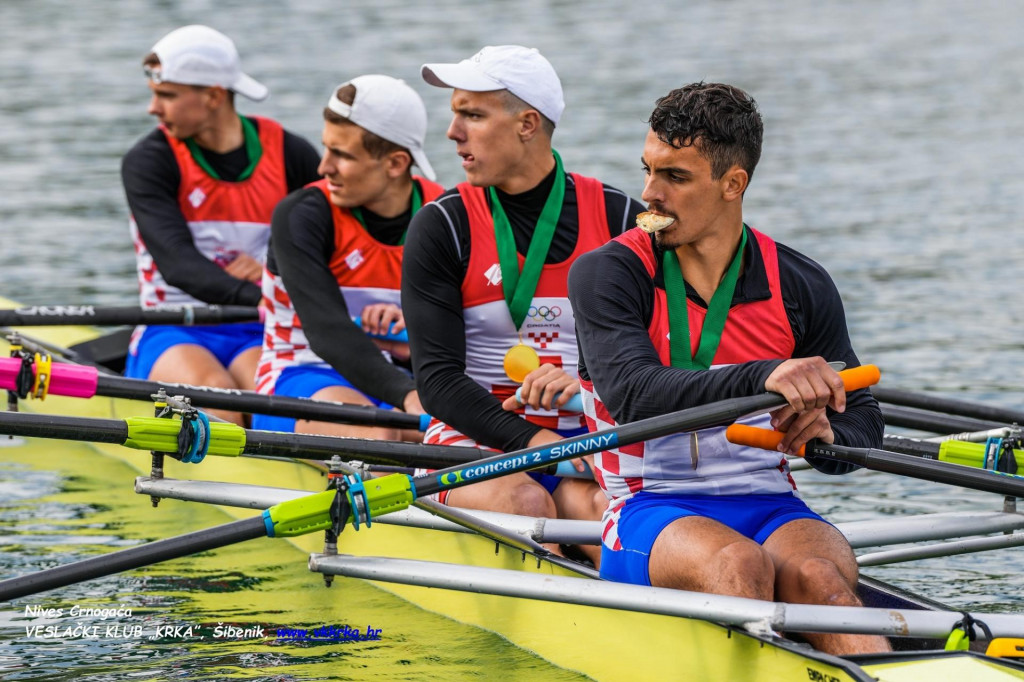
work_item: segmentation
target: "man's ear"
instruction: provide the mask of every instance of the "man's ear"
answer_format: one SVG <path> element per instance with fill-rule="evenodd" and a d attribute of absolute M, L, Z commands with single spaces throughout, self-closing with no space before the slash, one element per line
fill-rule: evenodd
<path fill-rule="evenodd" d="M 401 176 L 408 172 L 412 165 L 412 157 L 407 151 L 399 150 L 387 154 L 385 158 L 385 166 L 387 174 L 391 178 L 396 178 Z"/>
<path fill-rule="evenodd" d="M 746 170 L 735 164 L 724 174 L 721 180 L 722 194 L 723 198 L 727 201 L 735 201 L 741 199 L 749 183 L 749 176 Z"/>
<path fill-rule="evenodd" d="M 517 118 L 518 126 L 518 131 L 521 141 L 526 142 L 533 138 L 541 129 L 541 115 L 536 109 L 525 109 L 518 114 Z"/>
<path fill-rule="evenodd" d="M 220 108 L 229 100 L 228 91 L 224 88 L 220 86 L 209 86 L 204 89 L 207 99 L 207 104 L 210 109 L 213 110 Z"/>

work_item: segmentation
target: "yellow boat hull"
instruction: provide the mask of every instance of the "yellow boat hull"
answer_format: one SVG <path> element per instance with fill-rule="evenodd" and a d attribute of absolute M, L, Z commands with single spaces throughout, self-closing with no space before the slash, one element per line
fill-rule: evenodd
<path fill-rule="evenodd" d="M 1024 673 L 994 666 L 975 658 L 943 659 L 924 674 L 924 661 L 857 666 L 785 641 L 760 638 L 706 621 L 388 583 L 373 583 L 416 606 L 461 622 L 497 633 L 514 645 L 532 652 L 558 666 L 600 680 L 664 679 L 756 681 L 881 679 L 978 680 L 1024 679 Z M 568 572 L 478 536 L 376 524 L 372 529 L 346 530 L 338 540 L 338 551 L 344 554 L 406 558 L 567 576 Z M 314 491 L 323 489 L 327 483 L 321 469 L 305 463 L 209 457 L 199 465 L 185 465 L 166 457 L 165 477 L 217 481 Z M 149 415 L 153 409 L 145 403 L 97 397 L 86 400 L 52 396 L 43 401 L 23 401 L 21 409 L 56 414 L 110 418 Z M 65 347 L 95 337 L 95 330 L 83 327 L 42 327 L 22 330 L 28 335 Z M 116 445 L 97 444 L 94 449 L 129 465 L 143 475 L 149 475 L 150 454 Z M 322 551 L 323 537 L 314 535 L 288 539 L 303 555 Z M 324 599 L 343 599 L 346 580 L 339 580 Z M 255 515 L 253 510 L 223 508 L 234 519 Z M 171 513 L 167 508 L 175 502 L 165 501 L 153 514 Z M 316 620 L 293 615 L 294 623 Z M 7 342 L 0 341 L 0 353 L 8 353 Z M 295 551 L 296 563 L 303 560 Z"/>

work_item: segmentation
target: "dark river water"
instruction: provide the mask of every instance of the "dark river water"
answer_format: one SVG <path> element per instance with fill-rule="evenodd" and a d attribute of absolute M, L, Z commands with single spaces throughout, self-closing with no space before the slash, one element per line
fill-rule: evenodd
<path fill-rule="evenodd" d="M 485 2 L 362 0 L 340 3 L 186 0 L 175 2 L 5 0 L 0 12 L 0 295 L 33 304 L 129 304 L 135 300 L 134 264 L 119 173 L 120 156 L 154 124 L 146 115 L 147 91 L 139 60 L 165 32 L 188 23 L 208 23 L 236 39 L 245 70 L 268 85 L 273 95 L 261 105 L 239 100 L 242 112 L 269 115 L 317 144 L 321 109 L 333 86 L 358 74 L 382 73 L 404 78 L 424 97 L 430 117 L 427 151 L 442 183 L 452 185 L 463 177 L 453 144 L 443 136 L 448 120 L 447 92 L 424 85 L 417 73 L 422 62 L 461 60 L 486 44 L 518 43 L 539 47 L 561 74 L 568 107 L 554 139 L 568 168 L 598 177 L 638 197 L 642 180 L 639 158 L 652 102 L 670 89 L 696 80 L 731 82 L 749 91 L 759 101 L 766 127 L 764 152 L 746 199 L 746 222 L 816 259 L 829 270 L 843 295 L 854 345 L 861 359 L 881 366 L 884 385 L 1021 407 L 1024 402 L 1024 296 L 1019 283 L 1024 265 L 1024 63 L 1019 46 L 1024 4 L 988 1 L 820 3 L 810 0 L 635 3 L 522 0 Z M 300 651 L 226 644 L 205 647 L 33 641 L 24 636 L 23 614 L 0 609 L 0 677 L 7 679 L 207 679 L 214 676 L 255 679 L 430 678 L 445 674 L 486 678 L 489 662 L 516 660 L 525 677 L 564 676 L 493 638 L 438 620 L 421 626 L 434 636 L 391 646 Z M 141 532 L 116 514 L 117 504 L 99 505 L 105 484 L 88 468 L 0 452 L 0 575 L 38 564 L 40 553 L 55 545 L 54 563 L 137 539 Z M 801 487 L 813 507 L 838 521 L 958 509 L 996 509 L 1001 499 L 865 472 L 838 479 L 801 474 Z M 1018 549 L 927 561 L 865 571 L 957 605 L 1024 611 Z M 241 571 L 214 581 L 173 564 L 153 591 L 134 591 L 130 579 L 110 579 L 96 596 L 134 594 L 136 608 L 165 621 L 184 622 L 209 603 L 186 596 L 224 584 L 244 601 L 260 579 Z M 474 667 L 446 655 L 445 639 L 479 644 Z M 391 602 L 379 607 L 393 623 L 424 617 Z M 266 604 L 239 607 L 250 622 L 265 618 Z M 298 581 L 283 568 L 267 580 Z M 244 566 L 245 549 L 223 563 Z M 332 661 L 357 662 L 340 674 Z"/>

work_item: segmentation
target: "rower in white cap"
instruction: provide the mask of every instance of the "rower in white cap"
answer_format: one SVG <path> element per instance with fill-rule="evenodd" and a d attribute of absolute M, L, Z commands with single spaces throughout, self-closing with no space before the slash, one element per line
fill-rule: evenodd
<path fill-rule="evenodd" d="M 401 409 L 414 414 L 423 414 L 411 374 L 393 363 L 409 366 L 408 342 L 375 338 L 405 332 L 400 299 L 400 281 L 405 233 L 415 212 L 442 193 L 423 149 L 428 120 L 422 100 L 406 82 L 382 75 L 363 75 L 334 89 L 323 112 L 323 154 L 319 169 L 323 179 L 287 197 L 274 212 L 270 253 L 263 279 L 263 295 L 267 313 L 262 356 L 258 367 L 257 388 L 263 393 Z M 266 430 L 306 432 L 385 439 L 422 438 L 419 432 L 403 434 L 393 429 L 313 422 L 257 415 L 253 427 Z M 414 164 L 425 178 L 411 173 Z"/>
<path fill-rule="evenodd" d="M 161 124 L 133 147 L 123 158 L 122 177 L 131 214 L 131 230 L 136 252 L 141 303 L 145 308 L 168 304 L 218 304 L 257 305 L 262 295 L 259 285 L 274 205 L 291 191 L 317 179 L 317 153 L 309 143 L 268 118 L 240 116 L 235 110 L 234 93 L 258 101 L 267 98 L 268 88 L 241 71 L 238 53 L 230 38 L 207 26 L 193 25 L 176 29 L 157 42 L 142 62 L 152 95 L 148 110 Z M 152 327 L 135 330 L 125 373 L 133 377 L 218 387 L 252 389 L 263 326 L 256 322 L 202 327 Z M 242 423 L 239 413 L 219 413 L 223 417 Z"/>
<path fill-rule="evenodd" d="M 423 78 L 434 86 L 452 88 L 449 138 L 455 142 L 467 179 L 415 218 L 406 250 L 402 290 L 417 385 L 425 407 L 436 419 L 428 429 L 427 443 L 475 446 L 507 451 L 548 443 L 586 430 L 581 414 L 562 409 L 579 387 L 573 314 L 567 298 L 566 279 L 574 259 L 634 225 L 643 206 L 597 180 L 566 172 L 550 141 L 564 109 L 562 87 L 554 68 L 536 49 L 509 45 L 486 47 L 472 57 L 455 64 L 425 64 Z M 445 501 L 453 505 L 536 516 L 599 519 L 608 501 L 593 481 L 520 474 L 452 490 Z M 589 548 L 589 557 L 598 562 L 598 548 Z M 514 396 L 521 383 L 522 404 Z"/>

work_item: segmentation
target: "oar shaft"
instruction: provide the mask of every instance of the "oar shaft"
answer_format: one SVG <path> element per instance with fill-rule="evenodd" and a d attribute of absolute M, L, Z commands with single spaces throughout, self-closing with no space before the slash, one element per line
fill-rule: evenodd
<path fill-rule="evenodd" d="M 1011 423 L 1024 424 L 1024 411 L 1014 410 L 978 403 L 952 399 L 897 389 L 881 387 L 873 390 L 874 397 L 881 402 L 927 410 L 976 419 L 1002 423 L 1007 424 Z"/>
<path fill-rule="evenodd" d="M 234 389 L 222 389 L 146 381 L 115 376 L 99 375 L 97 379 L 96 394 L 110 397 L 147 400 L 162 387 L 169 395 L 182 395 L 189 398 L 193 406 L 210 409 L 220 409 L 312 420 L 416 430 L 422 430 L 425 426 L 422 416 L 368 406 L 334 403 L 282 396 L 267 395 Z"/>
<path fill-rule="evenodd" d="M 980 431 L 1000 427 L 1006 424 L 952 415 L 941 414 L 925 411 L 919 409 L 882 403 L 880 406 L 883 417 L 887 425 L 902 427 L 943 434 L 947 434 L 968 431 Z"/>
<path fill-rule="evenodd" d="M 479 460 L 466 467 L 452 467 L 416 477 L 412 480 L 418 498 L 440 491 L 496 478 L 517 472 L 542 468 L 553 463 L 676 433 L 730 424 L 743 416 L 766 411 L 785 405 L 787 400 L 778 393 L 767 392 L 759 395 L 729 399 L 562 440 L 552 444 L 497 455 Z M 865 365 L 840 372 L 847 392 L 878 383 L 879 371 L 875 365 Z"/>
<path fill-rule="evenodd" d="M 480 453 L 474 448 L 433 445 L 396 441 L 390 441 L 270 432 L 248 430 L 246 434 L 245 453 L 250 455 L 326 460 L 336 455 L 349 459 L 361 459 L 372 463 L 405 465 L 429 468 L 437 468 L 475 461 Z"/>
<path fill-rule="evenodd" d="M 677 413 L 649 418 L 615 428 L 561 440 L 554 444 L 502 454 L 478 460 L 465 467 L 451 467 L 415 477 L 414 484 L 418 497 L 476 482 L 494 479 L 511 473 L 545 467 L 552 463 L 671 434 L 677 432 L 727 424 L 746 414 L 771 409 L 785 404 L 785 399 L 773 393 L 749 398 L 736 398 Z"/>
<path fill-rule="evenodd" d="M 429 417 L 425 415 L 416 415 L 364 405 L 351 405 L 283 396 L 265 395 L 248 391 L 147 381 L 99 373 L 96 368 L 66 363 L 52 363 L 49 376 L 47 393 L 81 398 L 99 395 L 116 398 L 148 400 L 162 388 L 170 396 L 182 395 L 189 398 L 195 407 L 246 412 L 311 420 L 417 430 L 425 430 Z M 17 388 L 22 366 L 20 358 L 0 358 L 0 389 L 12 390 Z M 34 361 L 31 365 L 33 379 L 39 370 Z"/>
<path fill-rule="evenodd" d="M 144 309 L 137 306 L 103 307 L 70 305 L 66 306 L 37 306 L 14 309 L 0 310 L 0 326 L 17 326 L 89 325 L 100 326 L 172 324 L 181 325 L 204 324 L 215 324 L 259 321 L 258 308 L 245 306 L 171 306 L 153 309 Z"/>
<path fill-rule="evenodd" d="M 1007 495 L 1024 496 L 1024 478 L 997 471 L 975 468 L 985 466 L 984 446 L 980 444 L 955 442 L 935 443 L 893 436 L 884 436 L 885 445 L 901 452 L 869 448 L 858 448 L 829 444 L 814 439 L 799 450 L 801 456 L 818 456 L 829 459 L 856 464 L 865 468 L 921 479 Z M 782 432 L 733 423 L 726 431 L 726 438 L 733 443 L 774 451 L 784 436 Z M 950 445 L 959 452 L 948 451 Z"/>
<path fill-rule="evenodd" d="M 278 457 L 327 460 L 334 456 L 362 459 L 371 463 L 394 464 L 430 468 L 437 468 L 475 461 L 480 452 L 473 448 L 433 445 L 405 442 L 245 430 L 233 425 L 215 424 L 211 426 L 210 455 L 237 456 L 241 454 Z M 177 452 L 177 434 L 181 427 L 181 421 L 144 417 L 116 420 L 0 411 L 0 434 L 16 436 L 119 444 L 139 449 Z"/>
<path fill-rule="evenodd" d="M 869 469 L 978 490 L 1019 497 L 1024 497 L 1024 478 L 932 460 L 871 448 L 857 448 L 826 444 L 811 440 L 807 445 L 807 454 L 856 464 Z"/>
<path fill-rule="evenodd" d="M 222 547 L 247 540 L 267 536 L 266 526 L 262 517 L 254 517 L 176 537 L 151 543 L 110 554 L 93 557 L 82 561 L 0 581 L 0 602 L 7 601 L 84 581 L 150 565 L 156 563 Z"/>
<path fill-rule="evenodd" d="M 906 454 L 929 459 L 938 459 L 941 451 L 940 443 L 931 442 L 913 438 L 886 434 L 883 438 L 883 447 L 887 450 Z"/>
<path fill-rule="evenodd" d="M 123 444 L 129 436 L 128 424 L 123 420 L 88 418 L 0 411 L 0 432 L 5 435 L 79 441 Z"/>

